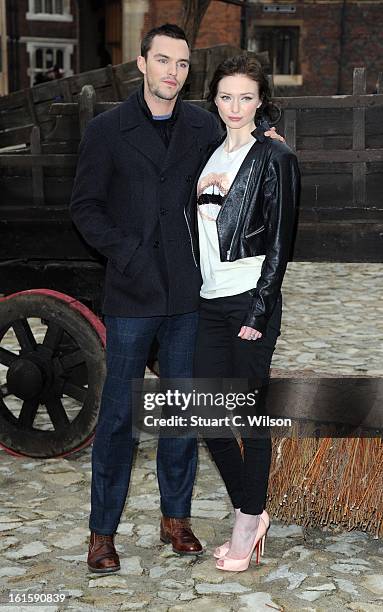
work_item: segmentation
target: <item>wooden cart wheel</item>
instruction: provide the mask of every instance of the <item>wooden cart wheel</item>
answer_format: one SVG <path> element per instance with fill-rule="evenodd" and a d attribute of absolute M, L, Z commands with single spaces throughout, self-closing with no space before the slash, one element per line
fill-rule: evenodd
<path fill-rule="evenodd" d="M 43 458 L 65 456 L 87 445 L 92 441 L 97 421 L 103 383 L 105 375 L 105 329 L 98 317 L 82 304 L 69 296 L 58 292 L 44 289 L 38 289 L 17 293 L 0 300 L 0 446 L 12 454 Z"/>

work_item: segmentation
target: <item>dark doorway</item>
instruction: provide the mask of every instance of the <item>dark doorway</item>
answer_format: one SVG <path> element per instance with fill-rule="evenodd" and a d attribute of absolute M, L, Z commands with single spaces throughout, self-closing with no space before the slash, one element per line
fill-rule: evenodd
<path fill-rule="evenodd" d="M 117 64 L 122 62 L 122 13 L 121 0 L 86 0 L 78 2 L 79 10 L 80 72 L 82 72 L 103 67 L 109 64 Z"/>

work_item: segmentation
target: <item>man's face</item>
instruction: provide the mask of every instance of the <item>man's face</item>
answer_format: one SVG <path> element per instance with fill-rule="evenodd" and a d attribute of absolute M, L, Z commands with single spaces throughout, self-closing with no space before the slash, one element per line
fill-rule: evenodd
<path fill-rule="evenodd" d="M 142 56 L 139 56 L 137 61 L 138 67 L 144 75 L 145 85 L 152 95 L 162 100 L 172 100 L 177 97 L 184 84 L 188 74 L 190 54 L 186 41 L 161 35 L 156 35 L 153 40 L 146 59 Z"/>

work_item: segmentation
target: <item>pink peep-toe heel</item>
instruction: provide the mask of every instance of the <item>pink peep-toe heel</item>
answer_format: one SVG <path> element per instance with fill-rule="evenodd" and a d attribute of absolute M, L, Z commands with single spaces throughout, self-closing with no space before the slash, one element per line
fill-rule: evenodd
<path fill-rule="evenodd" d="M 231 540 L 227 541 L 222 545 L 216 548 L 213 555 L 216 559 L 218 559 L 226 555 L 229 550 L 230 546 L 230 541 Z"/>
<path fill-rule="evenodd" d="M 222 557 L 219 561 L 223 564 L 219 566 L 217 560 L 216 567 L 218 570 L 229 571 L 235 572 L 244 571 L 248 569 L 254 551 L 256 551 L 256 563 L 259 564 L 260 558 L 264 553 L 266 535 L 270 525 L 269 517 L 266 511 L 264 510 L 261 515 L 257 531 L 251 546 L 249 554 L 244 559 L 232 559 L 226 556 Z"/>

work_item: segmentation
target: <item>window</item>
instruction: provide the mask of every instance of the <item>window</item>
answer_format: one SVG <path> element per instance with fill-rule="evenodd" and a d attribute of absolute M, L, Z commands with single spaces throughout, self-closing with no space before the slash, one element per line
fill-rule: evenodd
<path fill-rule="evenodd" d="M 26 16 L 28 20 L 38 20 L 61 21 L 74 21 L 70 11 L 70 0 L 29 0 L 29 10 Z"/>
<path fill-rule="evenodd" d="M 252 51 L 259 52 L 268 51 L 273 75 L 287 75 L 291 76 L 300 74 L 299 57 L 299 34 L 300 28 L 296 26 L 271 26 L 255 26 L 249 30 L 248 45 L 248 49 Z M 282 85 L 283 79 L 279 79 Z M 285 79 L 287 84 L 289 79 Z M 275 77 L 274 82 L 277 84 Z"/>
<path fill-rule="evenodd" d="M 46 71 L 56 65 L 62 69 L 64 68 L 63 64 L 64 50 L 65 49 L 59 48 L 40 47 L 35 49 L 35 71 Z"/>
<path fill-rule="evenodd" d="M 59 14 L 63 14 L 63 0 L 34 0 L 34 13 L 45 13 L 52 14 L 54 13 Z"/>
<path fill-rule="evenodd" d="M 29 55 L 29 68 L 28 72 L 31 86 L 36 83 L 39 79 L 38 75 L 42 75 L 55 66 L 61 69 L 64 77 L 70 76 L 74 73 L 71 67 L 71 55 L 73 54 L 74 44 L 58 43 L 56 40 L 54 45 L 52 42 L 43 42 L 37 41 L 27 43 L 27 51 Z"/>

